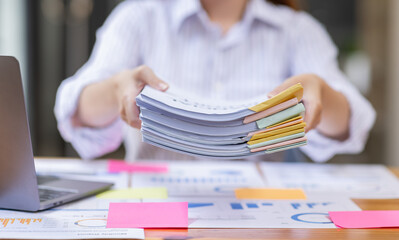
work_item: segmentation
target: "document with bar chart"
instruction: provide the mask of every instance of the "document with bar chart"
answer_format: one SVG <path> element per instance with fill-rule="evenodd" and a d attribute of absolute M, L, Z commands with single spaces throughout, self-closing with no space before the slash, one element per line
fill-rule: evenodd
<path fill-rule="evenodd" d="M 220 197 L 234 196 L 234 189 L 238 188 L 253 187 L 261 187 L 265 186 L 263 180 L 258 171 L 255 164 L 248 162 L 226 161 L 199 161 L 195 162 L 173 161 L 169 161 L 169 173 L 156 173 L 152 174 L 144 173 L 137 173 L 132 176 L 131 186 L 136 187 L 156 187 L 160 186 L 168 188 L 168 196 L 181 196 Z"/>
<path fill-rule="evenodd" d="M 361 210 L 358 206 L 349 199 L 333 197 L 315 198 L 311 197 L 306 200 L 238 200 L 234 198 L 199 198 L 182 197 L 180 198 L 168 198 L 167 201 L 174 202 L 187 201 L 189 210 L 189 228 L 336 228 L 328 217 L 328 211 L 354 211 Z M 161 200 L 153 200 L 147 199 L 143 201 L 153 202 Z"/>
<path fill-rule="evenodd" d="M 322 164 L 300 163 L 282 163 L 262 162 L 261 167 L 266 183 L 268 187 L 285 188 L 301 188 L 310 194 L 323 196 L 324 195 L 338 195 L 352 198 L 369 199 L 376 199 L 399 198 L 399 181 L 389 169 L 382 165 L 372 164 Z"/>

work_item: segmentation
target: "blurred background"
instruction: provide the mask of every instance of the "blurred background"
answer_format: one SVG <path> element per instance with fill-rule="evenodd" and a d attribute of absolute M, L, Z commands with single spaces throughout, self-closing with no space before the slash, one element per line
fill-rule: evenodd
<path fill-rule="evenodd" d="M 63 141 L 58 132 L 53 111 L 56 91 L 62 80 L 72 75 L 87 61 L 95 40 L 95 33 L 112 10 L 122 0 L 0 0 L 0 55 L 14 55 L 20 61 L 26 97 L 34 151 L 35 156 L 64 156 L 73 157 L 78 156 L 71 146 Z M 342 69 L 348 77 L 370 101 L 376 110 L 378 115 L 376 123 L 370 135 L 365 151 L 359 155 L 340 155 L 333 158 L 330 162 L 379 163 L 399 166 L 399 146 L 399 112 L 399 44 L 399 0 L 297 0 L 301 9 L 308 12 L 324 24 L 340 51 L 339 61 Z M 124 150 L 122 146 L 118 151 L 105 157 L 124 158 Z"/>

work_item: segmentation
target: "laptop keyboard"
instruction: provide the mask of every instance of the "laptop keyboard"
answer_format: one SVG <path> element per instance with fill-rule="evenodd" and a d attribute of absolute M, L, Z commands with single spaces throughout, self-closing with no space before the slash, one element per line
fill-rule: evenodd
<path fill-rule="evenodd" d="M 54 199 L 68 195 L 76 193 L 75 191 L 71 191 L 44 186 L 42 184 L 50 183 L 50 182 L 59 180 L 59 178 L 54 176 L 41 175 L 37 175 L 37 180 L 39 187 L 39 196 L 40 202 L 42 202 Z"/>
<path fill-rule="evenodd" d="M 54 199 L 65 196 L 71 194 L 73 194 L 73 192 L 67 191 L 56 190 L 41 188 L 39 186 L 39 194 L 40 202 L 42 202 Z"/>

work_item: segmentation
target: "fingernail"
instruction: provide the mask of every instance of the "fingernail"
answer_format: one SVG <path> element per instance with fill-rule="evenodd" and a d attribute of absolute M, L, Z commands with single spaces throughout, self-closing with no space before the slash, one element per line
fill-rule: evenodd
<path fill-rule="evenodd" d="M 160 83 L 159 86 L 160 90 L 164 91 L 165 90 L 169 87 L 168 84 L 164 83 Z"/>

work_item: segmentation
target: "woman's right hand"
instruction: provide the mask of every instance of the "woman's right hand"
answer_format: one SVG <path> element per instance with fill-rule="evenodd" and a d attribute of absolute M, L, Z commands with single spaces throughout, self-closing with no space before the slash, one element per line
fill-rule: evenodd
<path fill-rule="evenodd" d="M 116 75 L 110 80 L 114 82 L 115 96 L 117 100 L 119 113 L 121 118 L 132 127 L 140 129 L 141 125 L 141 121 L 139 118 L 140 111 L 136 104 L 136 99 L 146 84 L 153 88 L 162 91 L 166 91 L 170 85 L 158 78 L 151 69 L 147 66 L 142 65 L 132 70 L 127 70 L 123 71 Z"/>

